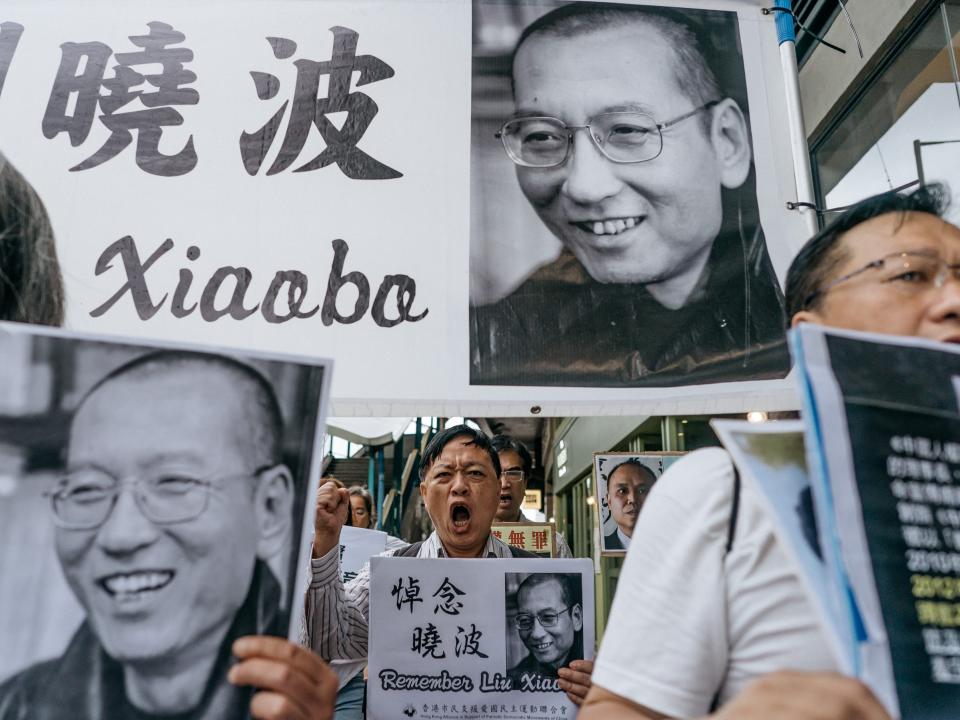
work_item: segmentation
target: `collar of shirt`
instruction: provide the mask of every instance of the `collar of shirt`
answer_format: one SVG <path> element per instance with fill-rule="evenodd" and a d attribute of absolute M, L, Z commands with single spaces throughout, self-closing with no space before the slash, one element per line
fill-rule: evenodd
<path fill-rule="evenodd" d="M 419 549 L 417 557 L 422 558 L 446 558 L 447 556 L 435 530 L 423 543 Z M 512 556 L 509 546 L 496 538 L 491 533 L 488 537 L 484 550 L 483 558 L 511 558 Z"/>
<path fill-rule="evenodd" d="M 617 535 L 624 549 L 628 549 L 630 545 L 631 538 L 625 535 L 618 525 L 617 530 Z"/>

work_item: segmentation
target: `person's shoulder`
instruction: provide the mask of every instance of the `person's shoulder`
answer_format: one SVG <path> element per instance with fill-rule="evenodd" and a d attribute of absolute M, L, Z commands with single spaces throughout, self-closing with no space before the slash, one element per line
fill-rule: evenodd
<path fill-rule="evenodd" d="M 0 720 L 24 720 L 33 717 L 38 705 L 57 680 L 61 658 L 36 663 L 0 683 Z"/>
<path fill-rule="evenodd" d="M 618 536 L 617 530 L 615 527 L 612 531 L 604 536 L 604 549 L 609 550 L 622 550 L 623 548 L 622 544 Z"/>
<path fill-rule="evenodd" d="M 404 549 L 411 544 L 403 540 L 394 536 L 388 534 L 386 539 L 385 548 L 385 552 L 382 554 L 391 554 L 396 551 Z"/>
<path fill-rule="evenodd" d="M 734 478 L 734 468 L 731 456 L 721 447 L 711 447 L 696 450 L 686 454 L 669 467 L 654 485 L 647 503 L 656 503 L 668 500 L 684 507 L 701 508 L 720 505 L 725 506 L 732 501 Z"/>
<path fill-rule="evenodd" d="M 507 671 L 508 676 L 517 677 L 521 674 L 531 672 L 537 669 L 537 664 L 533 655 L 531 654 L 527 654 L 514 666 Z"/>

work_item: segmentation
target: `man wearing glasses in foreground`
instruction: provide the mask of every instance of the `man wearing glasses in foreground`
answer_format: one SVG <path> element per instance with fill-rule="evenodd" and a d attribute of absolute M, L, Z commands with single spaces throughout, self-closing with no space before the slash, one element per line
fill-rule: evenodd
<path fill-rule="evenodd" d="M 657 482 L 634 529 L 634 548 L 627 556 L 607 626 L 618 630 L 604 638 L 597 658 L 593 687 L 580 716 L 584 720 L 610 717 L 652 720 L 707 717 L 713 720 L 891 720 L 866 686 L 833 673 L 836 664 L 794 566 L 778 543 L 771 522 L 748 484 L 741 485 L 737 510 L 733 465 L 726 451 L 712 448 L 693 452 L 673 465 Z M 852 330 L 920 337 L 943 342 L 960 343 L 960 229 L 940 219 L 946 205 L 940 188 L 925 188 L 908 197 L 886 193 L 854 206 L 804 246 L 792 263 L 787 280 L 787 299 L 793 325 L 806 321 Z"/>
<path fill-rule="evenodd" d="M 533 464 L 530 453 L 523 443 L 507 435 L 496 435 L 491 440 L 491 444 L 498 455 L 501 467 L 500 479 L 501 483 L 499 501 L 495 518 L 496 523 L 519 522 L 527 521 L 521 510 L 527 486 L 527 481 L 531 476 Z M 555 532 L 556 557 L 561 558 L 572 558 L 573 555 L 562 533 Z"/>
<path fill-rule="evenodd" d="M 471 383 L 478 384 L 623 386 L 703 383 L 782 376 L 789 368 L 783 328 L 783 300 L 768 255 L 758 217 L 749 128 L 741 104 L 746 102 L 743 62 L 738 50 L 736 14 L 597 3 L 564 5 L 526 27 L 514 51 L 512 68 L 515 117 L 504 124 L 498 136 L 515 168 L 520 188 L 544 224 L 565 246 L 559 259 L 535 272 L 514 293 L 494 304 L 471 308 Z M 723 36 L 721 43 L 704 41 L 704 37 Z"/>
<path fill-rule="evenodd" d="M 288 555 L 291 537 L 293 486 L 291 472 L 281 460 L 282 417 L 271 385 L 257 371 L 227 357 L 188 352 L 156 352 L 135 359 L 101 379 L 80 402 L 70 425 L 66 477 L 50 492 L 57 553 L 64 575 L 86 616 L 61 657 L 29 667 L 0 686 L 1 720 L 163 720 L 217 720 L 249 716 L 264 719 L 327 720 L 332 717 L 337 678 L 316 655 L 285 640 L 286 628 L 280 585 L 266 561 Z M 240 685 L 261 688 L 254 696 Z"/>

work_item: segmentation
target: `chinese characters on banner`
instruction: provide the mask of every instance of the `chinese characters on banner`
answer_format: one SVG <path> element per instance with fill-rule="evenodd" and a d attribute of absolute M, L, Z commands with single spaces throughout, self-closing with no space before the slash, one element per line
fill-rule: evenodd
<path fill-rule="evenodd" d="M 369 679 L 368 684 L 368 718 L 395 718 L 399 707 L 407 716 L 437 720 L 521 720 L 556 720 L 575 716 L 575 707 L 557 685 L 556 669 L 575 659 L 592 659 L 595 639 L 592 564 L 585 560 L 448 560 L 415 560 L 406 558 L 376 557 L 371 559 Z"/>
<path fill-rule="evenodd" d="M 806 416 L 818 419 L 807 425 L 806 442 L 813 472 L 814 494 L 824 553 L 835 558 L 850 586 L 839 590 L 853 601 L 854 646 L 851 651 L 854 667 L 896 716 L 915 720 L 949 720 L 960 702 L 960 421 L 960 351 L 948 345 L 921 340 L 826 330 L 810 326 L 801 328 L 793 337 L 797 360 L 807 392 Z"/>
<path fill-rule="evenodd" d="M 555 528 L 554 523 L 520 522 L 518 523 L 503 523 L 495 524 L 491 530 L 492 534 L 500 540 L 509 545 L 546 557 L 556 557 Z"/>
<path fill-rule="evenodd" d="M 793 405 L 792 392 L 770 372 L 703 373 L 701 381 L 720 384 L 672 388 L 682 377 L 648 383 L 642 376 L 554 383 L 482 379 L 470 370 L 490 347 L 471 351 L 471 304 L 501 257 L 529 278 L 548 257 L 531 258 L 525 249 L 551 235 L 522 193 L 496 130 L 514 114 L 509 78 L 502 70 L 469 80 L 474 57 L 506 58 L 523 27 L 559 5 L 559 0 L 536 0 L 506 23 L 495 1 L 342 0 L 311 4 L 290 0 L 127 2 L 5 0 L 0 18 L 0 151 L 38 193 L 50 217 L 66 287 L 66 323 L 75 330 L 276 350 L 342 359 L 332 388 L 335 413 L 399 415 L 417 413 L 482 414 L 495 405 L 502 414 L 577 414 L 684 412 Z M 693 19 L 737 36 L 726 73 L 735 75 L 751 122 L 751 198 L 766 232 L 749 240 L 765 251 L 763 287 L 771 291 L 800 241 L 803 224 L 773 189 L 793 186 L 793 162 L 773 129 L 787 123 L 782 80 L 757 68 L 780 62 L 773 19 L 760 14 L 761 0 L 691 0 Z M 483 250 L 473 232 L 483 216 L 515 217 L 520 211 L 537 232 L 494 233 L 520 254 Z M 499 356 L 490 360 L 528 376 L 525 359 Z M 607 318 L 583 316 L 606 335 Z M 407 352 L 440 344 L 444 353 Z M 484 104 L 484 87 L 497 88 Z M 614 104 L 645 102 L 631 96 Z"/>

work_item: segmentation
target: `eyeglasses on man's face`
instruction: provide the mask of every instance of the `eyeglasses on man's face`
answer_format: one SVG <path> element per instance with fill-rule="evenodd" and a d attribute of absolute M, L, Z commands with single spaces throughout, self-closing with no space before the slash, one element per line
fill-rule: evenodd
<path fill-rule="evenodd" d="M 714 106 L 720 101 L 714 100 L 665 122 L 658 123 L 652 116 L 639 112 L 612 112 L 596 115 L 584 125 L 568 125 L 558 118 L 546 116 L 523 117 L 507 120 L 496 135 L 501 141 L 507 154 L 516 165 L 534 168 L 548 168 L 562 165 L 569 155 L 575 131 L 586 130 L 593 143 L 605 157 L 615 163 L 634 163 L 652 160 L 659 156 L 663 147 L 662 131 Z"/>
<path fill-rule="evenodd" d="M 256 477 L 271 466 L 263 466 L 249 473 L 242 473 L 212 478 L 196 478 L 180 472 L 167 472 L 130 479 L 119 479 L 99 469 L 83 469 L 68 473 L 48 495 L 51 500 L 56 525 L 65 529 L 82 530 L 96 529 L 105 523 L 124 488 L 129 487 L 140 511 L 147 519 L 158 524 L 170 524 L 189 521 L 201 515 L 206 509 L 211 489 L 221 482 L 247 477 Z"/>
<path fill-rule="evenodd" d="M 562 614 L 570 612 L 570 607 L 558 611 L 550 610 L 545 610 L 535 613 L 518 613 L 515 617 L 514 622 L 518 630 L 525 632 L 532 630 L 536 620 L 543 628 L 548 628 L 556 626 Z"/>
<path fill-rule="evenodd" d="M 506 480 L 511 483 L 517 484 L 523 482 L 525 477 L 525 471 L 518 469 L 511 469 L 509 470 L 505 470 L 501 472 L 501 478 Z"/>
<path fill-rule="evenodd" d="M 893 253 L 872 261 L 861 267 L 829 282 L 806 297 L 803 304 L 805 308 L 810 307 L 814 300 L 840 285 L 860 276 L 872 283 L 882 285 L 905 297 L 917 296 L 930 290 L 942 287 L 949 278 L 960 282 L 960 263 L 948 263 L 934 252 L 914 251 Z"/>

